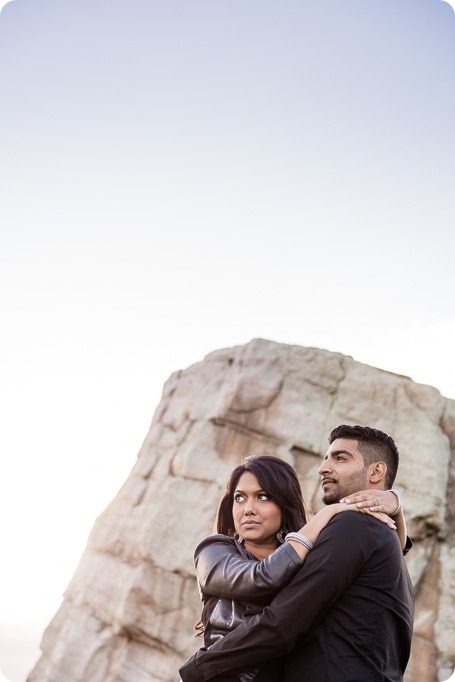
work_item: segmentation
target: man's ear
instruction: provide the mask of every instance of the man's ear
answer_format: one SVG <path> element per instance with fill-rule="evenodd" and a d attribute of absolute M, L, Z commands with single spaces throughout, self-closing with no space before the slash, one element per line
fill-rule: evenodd
<path fill-rule="evenodd" d="M 378 483 L 382 481 L 385 477 L 387 472 L 387 467 L 386 463 L 382 461 L 378 461 L 370 465 L 369 470 L 369 483 Z"/>

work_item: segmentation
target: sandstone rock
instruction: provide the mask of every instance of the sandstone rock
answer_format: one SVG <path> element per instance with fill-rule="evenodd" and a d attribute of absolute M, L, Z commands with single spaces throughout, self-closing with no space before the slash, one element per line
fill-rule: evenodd
<path fill-rule="evenodd" d="M 407 682 L 431 682 L 448 678 L 455 665 L 455 401 L 446 400 L 433 388 L 416 384 L 410 379 L 357 363 L 352 358 L 321 350 L 254 340 L 247 345 L 211 353 L 204 361 L 170 376 L 134 468 L 114 500 L 96 522 L 61 607 L 44 634 L 41 658 L 28 678 L 29 682 L 125 682 L 176 681 L 179 664 L 201 644 L 193 635 L 193 624 L 199 619 L 200 608 L 192 562 L 193 550 L 200 539 L 212 532 L 217 505 L 230 470 L 247 454 L 275 454 L 296 466 L 306 501 L 319 509 L 320 488 L 316 472 L 327 445 L 327 434 L 339 423 L 370 424 L 393 434 L 402 455 L 396 486 L 404 490 L 409 531 L 415 543 L 407 562 L 418 595 L 412 656 L 406 678 Z"/>

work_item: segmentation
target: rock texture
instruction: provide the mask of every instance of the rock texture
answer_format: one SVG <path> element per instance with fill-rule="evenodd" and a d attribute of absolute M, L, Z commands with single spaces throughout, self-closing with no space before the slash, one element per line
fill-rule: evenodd
<path fill-rule="evenodd" d="M 83 555 L 60 608 L 42 637 L 42 656 L 28 678 L 29 682 L 129 682 L 176 681 L 179 664 L 200 645 L 191 628 L 201 614 L 192 563 L 193 550 L 200 539 L 212 531 L 215 511 L 229 472 L 246 454 L 272 454 L 288 460 L 298 471 L 306 501 L 319 509 L 320 487 L 316 470 L 327 446 L 327 435 L 338 423 L 357 423 L 377 426 L 394 436 L 402 455 L 397 486 L 405 493 L 407 518 L 414 547 L 408 556 L 409 568 L 418 594 L 413 651 L 406 682 L 430 682 L 448 679 L 455 665 L 455 402 L 443 398 L 435 388 L 355 362 L 352 358 L 321 350 L 254 340 L 244 346 L 213 352 L 202 362 L 172 375 L 165 385 L 162 398 L 133 470 L 114 500 L 96 522 Z"/>

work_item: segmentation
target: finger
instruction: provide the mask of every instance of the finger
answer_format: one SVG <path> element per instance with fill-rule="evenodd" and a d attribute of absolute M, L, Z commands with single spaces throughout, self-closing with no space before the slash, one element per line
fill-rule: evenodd
<path fill-rule="evenodd" d="M 359 510 L 359 508 L 358 504 L 350 503 L 352 504 L 346 504 L 346 508 L 347 510 L 351 510 L 355 511 Z"/>
<path fill-rule="evenodd" d="M 368 500 L 356 502 L 356 504 L 359 508 L 364 507 L 373 508 L 377 511 L 384 511 L 384 507 L 380 504 L 378 505 L 377 499 L 366 499 Z"/>
<path fill-rule="evenodd" d="M 384 491 L 380 491 L 372 489 L 365 490 L 357 491 L 341 499 L 340 502 L 348 502 L 346 501 L 356 502 L 368 500 L 378 500 L 378 497 L 381 497 L 381 503 L 383 502 L 382 498 L 384 495 Z M 390 491 L 385 494 L 389 494 Z M 395 495 L 391 494 L 395 497 Z"/>
<path fill-rule="evenodd" d="M 360 503 L 354 504 L 355 503 L 351 504 L 347 504 L 346 506 L 346 509 L 360 512 L 365 513 L 368 511 L 368 507 L 358 504 Z"/>
<path fill-rule="evenodd" d="M 340 502 L 351 503 L 355 503 L 369 501 L 373 502 L 378 500 L 377 496 L 371 491 L 364 491 L 366 492 L 361 492 L 353 494 L 341 499 Z"/>
<path fill-rule="evenodd" d="M 346 504 L 346 511 L 350 510 L 354 511 L 358 511 L 364 513 L 365 513 L 369 510 L 368 509 L 367 507 L 363 508 L 358 504 L 352 504 Z"/>
<path fill-rule="evenodd" d="M 371 497 L 371 496 L 367 494 L 356 494 L 342 499 L 341 498 L 340 502 L 349 504 L 353 504 L 358 502 L 365 501 L 372 498 Z"/>
<path fill-rule="evenodd" d="M 396 525 L 395 521 L 382 511 L 376 511 L 376 512 L 369 508 L 365 509 L 365 513 L 367 513 L 373 516 L 374 516 L 390 527 L 391 529 L 396 530 Z"/>

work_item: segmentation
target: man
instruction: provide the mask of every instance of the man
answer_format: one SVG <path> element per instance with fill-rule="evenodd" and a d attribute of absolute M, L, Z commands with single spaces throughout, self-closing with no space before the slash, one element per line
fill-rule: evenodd
<path fill-rule="evenodd" d="M 298 573 L 263 612 L 242 624 L 208 650 L 201 649 L 183 665 L 180 672 L 183 682 L 199 682 L 264 664 L 271 659 L 286 653 L 282 682 L 401 682 L 408 661 L 412 634 L 414 595 L 397 533 L 372 516 L 349 511 L 334 517 L 322 532 Z M 380 492 L 392 487 L 398 465 L 398 451 L 391 437 L 381 431 L 368 427 L 340 425 L 329 436 L 330 445 L 318 472 L 322 478 L 323 501 L 328 504 L 340 501 L 360 490 L 370 489 Z"/>

